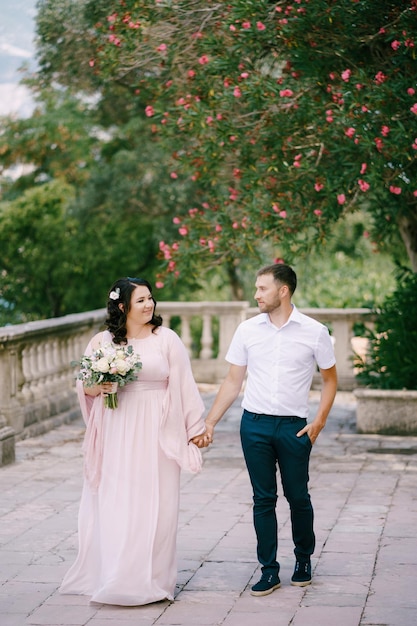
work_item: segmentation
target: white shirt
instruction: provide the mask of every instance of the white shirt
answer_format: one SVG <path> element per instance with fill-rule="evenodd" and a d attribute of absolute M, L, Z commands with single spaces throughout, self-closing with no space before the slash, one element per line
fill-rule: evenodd
<path fill-rule="evenodd" d="M 280 329 L 272 324 L 268 314 L 260 314 L 241 323 L 236 330 L 226 355 L 226 359 L 229 363 L 241 366 L 247 366 L 247 381 L 241 406 L 250 412 L 280 416 L 295 416 L 307 418 L 309 414 L 308 401 L 309 393 L 316 365 L 322 369 L 328 369 L 336 364 L 332 341 L 326 326 L 303 314 L 293 304 L 293 310 L 287 322 Z"/>

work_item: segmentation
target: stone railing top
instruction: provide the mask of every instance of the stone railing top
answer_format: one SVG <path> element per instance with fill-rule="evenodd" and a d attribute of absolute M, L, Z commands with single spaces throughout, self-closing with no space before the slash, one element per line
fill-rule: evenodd
<path fill-rule="evenodd" d="M 25 335 L 33 333 L 38 335 L 47 334 L 51 334 L 51 330 L 64 330 L 76 327 L 77 324 L 83 326 L 97 323 L 104 319 L 106 312 L 104 308 L 96 310 L 82 313 L 70 314 L 62 317 L 33 321 L 21 324 L 0 327 L 0 343 L 16 339 L 20 339 Z"/>

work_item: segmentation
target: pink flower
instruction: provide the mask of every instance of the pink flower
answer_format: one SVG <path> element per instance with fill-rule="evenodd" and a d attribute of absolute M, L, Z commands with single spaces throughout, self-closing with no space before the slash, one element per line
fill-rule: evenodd
<path fill-rule="evenodd" d="M 234 25 L 230 25 L 229 28 L 229 30 L 233 32 L 236 31 L 236 27 Z"/>
<path fill-rule="evenodd" d="M 401 42 L 397 40 L 394 40 L 391 44 L 391 46 L 393 50 L 397 50 L 401 45 Z"/>
<path fill-rule="evenodd" d="M 241 78 L 245 79 L 249 77 L 249 73 L 247 72 L 243 72 L 240 74 Z"/>
<path fill-rule="evenodd" d="M 356 131 L 355 128 L 351 127 L 350 127 L 345 131 L 345 135 L 351 138 L 355 135 Z"/>
<path fill-rule="evenodd" d="M 314 186 L 314 189 L 317 191 L 315 192 L 319 192 L 323 189 L 324 185 L 321 183 L 316 182 Z"/>
<path fill-rule="evenodd" d="M 319 209 L 315 209 L 313 212 L 314 214 L 318 216 L 322 215 L 322 211 Z"/>
<path fill-rule="evenodd" d="M 94 67 L 95 62 L 94 59 L 90 59 L 89 64 L 90 67 Z"/>
<path fill-rule="evenodd" d="M 293 91 L 290 89 L 284 89 L 279 92 L 280 97 L 292 97 L 293 95 Z"/>
<path fill-rule="evenodd" d="M 191 69 L 192 70 L 188 70 L 187 74 L 188 78 L 194 78 L 196 74 L 196 72 L 195 71 Z"/>
<path fill-rule="evenodd" d="M 189 233 L 188 228 L 185 226 L 181 226 L 178 231 L 180 235 L 185 236 Z"/>
<path fill-rule="evenodd" d="M 157 50 L 160 52 L 165 52 L 167 49 L 167 45 L 164 43 L 163 43 L 161 44 L 157 47 Z"/>
<path fill-rule="evenodd" d="M 360 174 L 364 174 L 365 173 L 367 168 L 367 164 L 366 163 L 362 163 L 361 167 Z"/>
<path fill-rule="evenodd" d="M 343 81 L 348 82 L 350 78 L 351 74 L 351 70 L 349 69 L 347 69 L 343 71 L 341 75 Z"/>
<path fill-rule="evenodd" d="M 114 44 L 116 46 L 120 46 L 121 44 L 121 40 L 114 35 L 112 34 L 110 34 L 109 37 L 109 42 Z"/>
<path fill-rule="evenodd" d="M 207 126 L 208 125 L 212 124 L 213 120 L 213 117 L 212 116 L 207 116 L 206 119 Z"/>
<path fill-rule="evenodd" d="M 155 286 L 158 289 L 160 289 L 164 287 L 164 283 L 161 281 L 156 281 Z"/>
<path fill-rule="evenodd" d="M 262 31 L 266 29 L 266 27 L 262 22 L 258 21 L 256 26 L 259 31 Z"/>
<path fill-rule="evenodd" d="M 170 176 L 172 179 L 176 179 L 178 178 L 178 174 L 176 172 L 172 172 L 171 171 Z"/>
<path fill-rule="evenodd" d="M 361 179 L 359 179 L 358 182 L 358 184 L 362 192 L 365 192 L 369 190 L 370 186 L 367 182 Z"/>
<path fill-rule="evenodd" d="M 207 55 L 202 55 L 198 60 L 198 62 L 202 65 L 204 65 L 208 63 L 209 61 L 209 59 Z"/>
<path fill-rule="evenodd" d="M 216 232 L 221 232 L 222 230 L 222 226 L 220 224 L 216 224 L 215 229 Z"/>
<path fill-rule="evenodd" d="M 341 193 L 342 194 L 338 194 L 337 197 L 338 204 L 343 205 L 345 203 L 346 199 L 346 198 L 345 194 Z"/>
<path fill-rule="evenodd" d="M 239 228 L 239 224 L 237 222 L 233 222 L 232 224 L 232 228 L 234 229 L 238 229 Z"/>
<path fill-rule="evenodd" d="M 401 187 L 397 187 L 397 186 L 392 185 L 389 187 L 389 191 L 392 193 L 396 195 L 400 195 L 402 192 L 402 191 Z"/>
<path fill-rule="evenodd" d="M 379 152 L 381 152 L 383 147 L 383 142 L 381 138 L 377 137 L 374 140 L 376 147 Z"/>
<path fill-rule="evenodd" d="M 280 215 L 278 216 L 284 219 L 287 217 L 287 212 L 285 210 L 281 210 L 283 211 L 280 211 L 278 215 Z"/>
<path fill-rule="evenodd" d="M 148 105 L 145 109 L 145 115 L 148 117 L 152 117 L 154 114 L 154 108 L 150 105 Z"/>
<path fill-rule="evenodd" d="M 278 206 L 275 202 L 272 206 L 273 211 L 279 213 L 280 210 L 279 205 Z"/>
<path fill-rule="evenodd" d="M 415 89 L 411 87 L 407 89 L 407 94 L 411 96 L 415 94 Z"/>
<path fill-rule="evenodd" d="M 242 24 L 242 28 L 245 29 L 250 29 L 251 25 L 249 21 L 244 21 Z"/>
<path fill-rule="evenodd" d="M 381 134 L 385 137 L 388 136 L 389 132 L 390 132 L 390 128 L 388 126 L 384 125 L 383 125 L 381 130 Z"/>
<path fill-rule="evenodd" d="M 413 193 L 414 196 L 417 197 L 417 190 L 414 190 Z"/>
<path fill-rule="evenodd" d="M 415 114 L 417 115 L 417 103 L 415 103 L 411 108 L 410 106 L 410 111 Z"/>
<path fill-rule="evenodd" d="M 387 78 L 387 76 L 381 71 L 380 71 L 375 75 L 375 79 L 374 79 L 377 84 L 381 84 L 384 83 Z"/>
<path fill-rule="evenodd" d="M 235 87 L 233 91 L 233 93 L 234 97 L 238 98 L 242 96 L 242 93 L 239 87 Z"/>
<path fill-rule="evenodd" d="M 174 217 L 172 221 L 173 221 L 174 224 L 179 224 L 181 223 L 181 219 L 178 217 Z"/>
<path fill-rule="evenodd" d="M 412 143 L 412 148 L 416 150 L 417 150 L 417 137 L 414 141 L 413 145 Z"/>

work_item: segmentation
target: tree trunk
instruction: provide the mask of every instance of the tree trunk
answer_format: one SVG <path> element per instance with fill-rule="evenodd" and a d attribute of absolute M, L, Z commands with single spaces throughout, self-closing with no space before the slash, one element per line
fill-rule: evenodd
<path fill-rule="evenodd" d="M 229 284 L 231 288 L 232 292 L 232 296 L 233 300 L 239 301 L 244 300 L 244 290 L 240 280 L 237 273 L 236 268 L 232 263 L 228 263 L 226 269 L 229 280 Z"/>
<path fill-rule="evenodd" d="M 400 216 L 398 219 L 398 225 L 400 234 L 404 242 L 411 264 L 413 271 L 417 273 L 417 207 L 411 207 L 407 215 Z"/>

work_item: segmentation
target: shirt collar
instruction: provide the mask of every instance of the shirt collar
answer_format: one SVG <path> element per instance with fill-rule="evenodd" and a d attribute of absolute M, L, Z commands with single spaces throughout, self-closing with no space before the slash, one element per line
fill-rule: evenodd
<path fill-rule="evenodd" d="M 283 327 L 291 323 L 301 323 L 301 319 L 302 315 L 294 304 L 292 304 L 292 311 L 287 321 Z M 268 326 L 276 328 L 272 323 L 267 313 L 260 313 L 255 319 L 258 324 L 264 323 Z"/>

